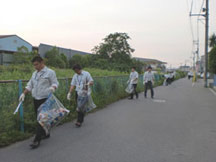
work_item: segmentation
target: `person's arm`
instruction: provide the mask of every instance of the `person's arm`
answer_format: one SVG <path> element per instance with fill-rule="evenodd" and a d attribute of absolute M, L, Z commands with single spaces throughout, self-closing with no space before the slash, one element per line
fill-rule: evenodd
<path fill-rule="evenodd" d="M 138 81 L 139 75 L 137 72 L 136 75 L 134 79 L 134 81 Z"/>
<path fill-rule="evenodd" d="M 59 83 L 56 76 L 56 73 L 53 71 L 50 76 L 51 86 L 49 89 L 53 92 L 55 92 L 55 91 L 58 87 Z"/>
<path fill-rule="evenodd" d="M 25 89 L 23 93 L 25 95 L 27 95 L 30 91 L 27 89 Z"/>
<path fill-rule="evenodd" d="M 75 88 L 76 82 L 76 80 L 74 76 L 73 77 L 71 83 L 71 85 L 69 91 L 67 95 L 67 99 L 70 100 L 71 96 L 71 94 Z"/>
<path fill-rule="evenodd" d="M 87 77 L 88 83 L 86 83 L 90 86 L 93 86 L 94 82 L 92 77 L 89 72 Z"/>
<path fill-rule="evenodd" d="M 75 88 L 74 84 L 73 86 L 72 84 L 69 90 L 69 93 L 72 93 Z"/>
<path fill-rule="evenodd" d="M 145 84 L 146 80 L 146 73 L 144 73 L 143 78 L 143 84 Z"/>
<path fill-rule="evenodd" d="M 154 82 L 155 78 L 154 80 L 154 74 L 152 74 L 152 83 L 154 86 Z"/>
<path fill-rule="evenodd" d="M 132 74 L 130 73 L 128 82 L 130 82 L 132 79 Z"/>
<path fill-rule="evenodd" d="M 56 74 L 54 71 L 51 76 L 51 86 L 56 88 L 57 90 L 59 83 L 57 79 Z"/>
<path fill-rule="evenodd" d="M 24 92 L 20 95 L 19 99 L 20 103 L 22 101 L 23 102 L 25 98 L 26 95 L 30 92 L 31 92 L 31 91 L 33 87 L 32 77 L 28 82 L 26 87 L 25 88 Z"/>

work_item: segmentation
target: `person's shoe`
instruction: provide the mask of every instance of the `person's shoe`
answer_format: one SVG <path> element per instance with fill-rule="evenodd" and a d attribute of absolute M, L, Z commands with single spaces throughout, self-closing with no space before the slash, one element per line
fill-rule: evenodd
<path fill-rule="evenodd" d="M 151 98 L 154 99 L 153 95 Z"/>
<path fill-rule="evenodd" d="M 83 125 L 81 123 L 77 122 L 76 121 L 75 125 L 78 129 L 79 128 Z"/>
<path fill-rule="evenodd" d="M 34 149 L 38 148 L 40 145 L 40 141 L 35 141 L 37 142 L 34 142 L 31 144 L 30 145 L 31 148 Z"/>
<path fill-rule="evenodd" d="M 50 134 L 47 135 L 42 137 L 42 139 L 46 139 L 50 138 Z"/>
<path fill-rule="evenodd" d="M 147 96 L 144 96 L 144 98 L 147 98 Z"/>
<path fill-rule="evenodd" d="M 139 95 L 137 95 L 136 98 L 137 100 L 139 97 Z"/>
<path fill-rule="evenodd" d="M 127 99 L 132 100 L 134 99 L 130 97 Z"/>

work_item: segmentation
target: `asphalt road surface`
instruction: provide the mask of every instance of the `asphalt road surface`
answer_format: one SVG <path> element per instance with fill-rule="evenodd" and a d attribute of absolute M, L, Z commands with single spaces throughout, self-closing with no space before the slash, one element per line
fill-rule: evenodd
<path fill-rule="evenodd" d="M 17 143 L 5 148 L 0 149 L 0 162 L 216 162 L 216 96 L 210 90 L 203 87 L 202 80 L 192 86 L 192 82 L 186 79 L 181 79 L 166 87 L 163 86 L 155 88 L 155 100 L 149 98 L 145 99 L 143 93 L 139 95 L 139 99 L 129 100 L 125 99 L 112 104 L 101 110 L 88 115 L 85 119 L 85 123 L 82 128 L 75 128 L 74 123 L 68 123 L 58 127 L 53 130 L 50 138 L 41 142 L 41 146 L 35 150 L 29 149 L 29 144 L 32 139 Z"/>

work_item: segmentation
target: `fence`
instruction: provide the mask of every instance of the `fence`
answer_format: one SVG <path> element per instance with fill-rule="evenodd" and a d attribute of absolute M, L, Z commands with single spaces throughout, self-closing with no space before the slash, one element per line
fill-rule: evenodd
<path fill-rule="evenodd" d="M 23 88 L 27 85 L 27 80 L 14 80 L 12 81 L 0 81 L 0 120 L 1 118 L 0 127 L 0 146 L 6 145 L 11 142 L 11 138 L 13 138 L 15 134 L 19 134 L 25 132 L 24 134 L 32 134 L 35 130 L 36 117 L 34 113 L 32 99 L 31 95 L 27 95 L 23 104 L 19 112 L 19 114 L 13 115 L 13 113 L 18 104 L 18 100 L 19 96 L 22 92 Z M 101 108 L 111 103 L 127 96 L 128 95 L 125 91 L 127 84 L 128 76 L 110 76 L 108 77 L 94 77 L 94 84 L 92 88 L 93 93 L 92 94 L 93 99 L 98 108 Z M 69 90 L 71 78 L 65 78 L 63 79 L 58 79 L 59 83 L 59 86 L 55 94 L 60 101 L 62 102 L 65 107 L 71 111 L 70 115 L 62 122 L 70 121 L 74 119 L 76 115 L 75 110 L 75 102 L 74 98 L 70 101 L 67 100 L 66 97 L 68 90 Z M 138 92 L 143 91 L 144 87 L 142 83 L 142 74 L 139 78 L 139 83 L 137 88 Z M 162 76 L 157 74 L 155 76 L 156 85 L 162 84 Z M 2 141 L 7 138 L 8 140 Z"/>

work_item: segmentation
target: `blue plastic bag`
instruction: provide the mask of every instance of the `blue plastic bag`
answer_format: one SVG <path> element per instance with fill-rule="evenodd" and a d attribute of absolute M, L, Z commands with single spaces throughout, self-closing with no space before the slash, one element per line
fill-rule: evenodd
<path fill-rule="evenodd" d="M 55 126 L 57 126 L 60 122 L 62 120 L 68 115 L 70 111 L 66 109 L 58 99 L 52 94 L 50 94 L 47 100 L 39 107 L 38 112 L 37 119 L 38 123 L 42 126 L 46 133 L 47 134 L 49 134 L 50 130 Z"/>

